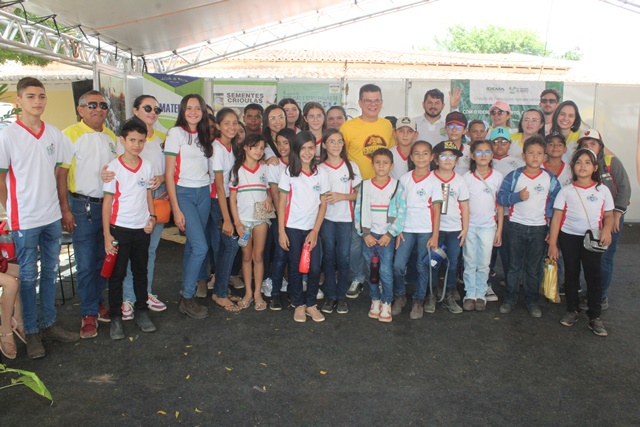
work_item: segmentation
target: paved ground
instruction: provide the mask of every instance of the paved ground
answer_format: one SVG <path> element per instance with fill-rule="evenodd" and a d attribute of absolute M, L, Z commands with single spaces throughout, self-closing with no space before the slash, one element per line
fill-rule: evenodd
<path fill-rule="evenodd" d="M 558 324 L 565 308 L 561 305 L 543 304 L 543 318 L 532 319 L 521 305 L 510 315 L 498 314 L 499 303 L 489 303 L 487 312 L 453 315 L 440 308 L 420 321 L 409 321 L 407 311 L 387 325 L 367 318 L 369 302 L 365 295 L 352 301 L 349 315 L 330 315 L 325 323 L 293 323 L 293 310 L 256 312 L 252 309 L 233 315 L 211 306 L 209 319 L 197 321 L 182 316 L 177 311 L 182 245 L 163 240 L 159 249 L 156 292 L 170 306 L 166 312 L 153 315 L 159 331 L 143 335 L 132 322 L 125 322 L 126 340 L 111 342 L 107 327 L 101 325 L 99 337 L 74 344 L 46 344 L 47 357 L 34 361 L 27 359 L 23 345 L 19 357 L 8 366 L 35 371 L 49 388 L 56 402 L 52 406 L 23 386 L 0 390 L 0 426 L 36 425 L 226 425 L 522 425 L 639 425 L 637 402 L 640 395 L 640 320 L 637 255 L 640 250 L 640 225 L 626 226 L 616 260 L 615 282 L 610 294 L 611 308 L 602 315 L 611 336 L 599 339 L 588 330 L 585 314 L 572 329 Z M 68 327 L 79 328 L 78 298 L 59 308 L 60 323 Z"/>

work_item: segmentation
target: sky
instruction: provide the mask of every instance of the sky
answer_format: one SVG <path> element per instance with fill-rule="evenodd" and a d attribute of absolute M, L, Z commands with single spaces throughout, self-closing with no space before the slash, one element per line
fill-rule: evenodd
<path fill-rule="evenodd" d="M 311 49 L 349 50 L 353 49 L 411 51 L 424 47 L 434 50 L 438 49 L 433 36 L 444 37 L 448 26 L 461 24 L 469 28 L 475 26 L 482 27 L 491 24 L 516 29 L 535 30 L 554 52 L 563 53 L 578 46 L 583 54 L 582 62 L 586 64 L 621 63 L 624 58 L 625 68 L 631 64 L 640 65 L 638 55 L 630 55 L 629 46 L 635 44 L 640 33 L 640 7 L 634 12 L 597 0 L 438 0 L 420 6 L 281 44 L 274 47 L 280 49 Z"/>

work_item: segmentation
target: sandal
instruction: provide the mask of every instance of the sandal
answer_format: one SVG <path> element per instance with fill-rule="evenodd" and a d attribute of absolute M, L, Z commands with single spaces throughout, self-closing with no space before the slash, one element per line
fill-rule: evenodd
<path fill-rule="evenodd" d="M 228 298 L 221 298 L 217 297 L 214 293 L 214 295 L 212 295 L 212 301 L 219 307 L 229 312 L 236 312 L 240 310 L 240 308 L 232 301 Z M 228 304 L 226 303 L 228 300 Z"/>
<path fill-rule="evenodd" d="M 255 303 L 255 307 L 254 307 L 256 311 L 262 311 L 266 309 L 267 308 L 267 304 L 266 301 L 262 300 L 263 301 L 256 301 Z"/>
<path fill-rule="evenodd" d="M 0 352 L 6 357 L 11 360 L 15 359 L 17 354 L 17 350 L 15 345 L 15 341 L 13 337 L 13 332 L 8 333 L 0 333 Z M 11 337 L 11 341 L 6 340 L 7 337 Z"/>
<path fill-rule="evenodd" d="M 249 300 L 241 299 L 237 304 L 237 306 L 241 309 L 245 309 L 249 308 L 252 302 L 253 302 L 253 298 L 252 298 Z"/>
<path fill-rule="evenodd" d="M 11 321 L 11 325 L 14 335 L 16 335 L 26 346 L 26 337 L 23 323 L 18 323 L 16 319 L 12 317 Z"/>
<path fill-rule="evenodd" d="M 236 303 L 240 302 L 242 299 L 241 297 L 231 294 L 228 295 L 230 296 L 226 297 L 233 302 Z"/>

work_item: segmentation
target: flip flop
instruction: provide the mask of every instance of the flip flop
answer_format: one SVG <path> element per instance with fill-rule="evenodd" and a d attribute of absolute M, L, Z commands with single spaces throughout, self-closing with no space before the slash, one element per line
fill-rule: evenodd
<path fill-rule="evenodd" d="M 232 301 L 232 302 L 237 303 L 241 301 L 242 299 L 241 297 L 231 294 L 228 295 L 230 296 L 226 297 Z"/>
<path fill-rule="evenodd" d="M 0 352 L 7 358 L 11 360 L 16 359 L 17 351 L 13 337 L 13 332 L 8 333 L 0 333 Z M 1 339 L 11 337 L 11 341 L 5 340 L 4 341 Z"/>
<path fill-rule="evenodd" d="M 242 299 L 237 303 L 237 306 L 241 309 L 245 309 L 249 308 L 252 302 L 254 301 L 252 297 L 250 300 L 246 300 Z"/>
<path fill-rule="evenodd" d="M 219 298 L 214 295 L 212 297 L 212 301 L 219 307 L 229 312 L 237 312 L 241 310 L 241 308 L 231 301 L 230 300 L 230 304 L 222 304 L 218 301 L 225 298 Z"/>
<path fill-rule="evenodd" d="M 266 301 L 262 300 L 264 301 L 256 301 L 254 307 L 256 311 L 262 311 L 266 309 L 267 308 L 267 304 Z"/>

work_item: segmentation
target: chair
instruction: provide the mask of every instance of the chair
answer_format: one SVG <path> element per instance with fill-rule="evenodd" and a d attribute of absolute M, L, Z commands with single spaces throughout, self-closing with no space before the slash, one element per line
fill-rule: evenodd
<path fill-rule="evenodd" d="M 66 246 L 67 264 L 69 279 L 64 279 L 62 273 L 62 266 L 60 266 L 58 274 L 59 274 L 59 280 L 61 291 L 62 301 L 62 305 L 66 304 L 66 300 L 64 286 L 64 282 L 70 281 L 71 285 L 72 296 L 71 298 L 75 297 L 75 286 L 74 273 L 73 269 L 71 248 L 72 244 L 72 235 L 66 232 L 63 232 L 61 240 L 61 245 L 62 247 Z"/>

